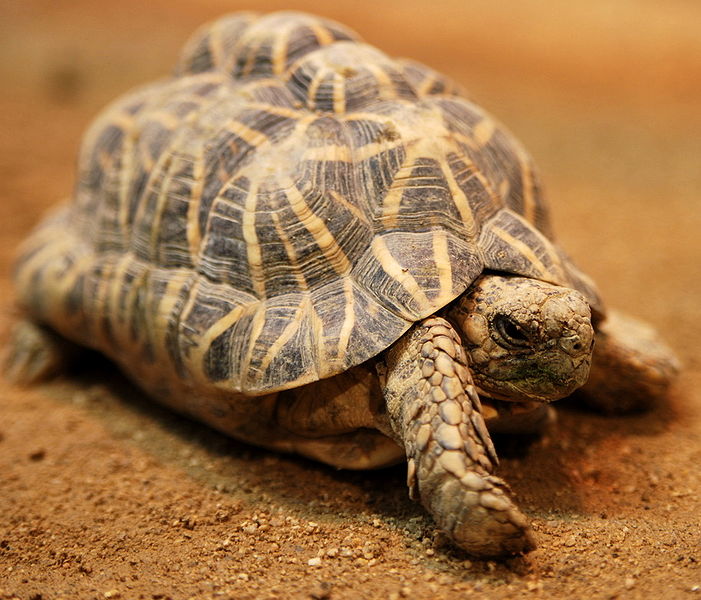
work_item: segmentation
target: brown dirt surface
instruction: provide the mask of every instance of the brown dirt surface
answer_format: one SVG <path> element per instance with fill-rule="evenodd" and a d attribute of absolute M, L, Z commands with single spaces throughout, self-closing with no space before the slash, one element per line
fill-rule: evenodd
<path fill-rule="evenodd" d="M 74 160 L 82 132 L 99 108 L 125 90 L 167 72 L 186 36 L 200 23 L 231 10 L 294 8 L 321 13 L 345 22 L 388 53 L 416 58 L 452 75 L 523 140 L 542 169 L 561 242 L 599 284 L 609 303 L 646 318 L 662 331 L 680 355 L 685 370 L 668 403 L 644 415 L 608 418 L 570 408 L 560 410 L 558 428 L 533 444 L 505 443 L 500 474 L 510 482 L 520 504 L 532 519 L 540 547 L 526 557 L 502 562 L 472 561 L 446 544 L 423 511 L 406 497 L 404 467 L 368 473 L 341 472 L 304 460 L 244 446 L 154 405 L 106 364 L 98 362 L 79 373 L 30 390 L 0 384 L 0 599 L 9 599 L 362 598 L 701 598 L 701 276 L 701 34 L 701 4 L 690 0 L 594 0 L 584 3 L 531 0 L 509 3 L 411 0 L 314 2 L 301 0 L 138 2 L 4 0 L 0 5 L 0 278 L 2 330 L 15 318 L 9 274 L 13 248 L 45 209 L 71 192 Z"/>

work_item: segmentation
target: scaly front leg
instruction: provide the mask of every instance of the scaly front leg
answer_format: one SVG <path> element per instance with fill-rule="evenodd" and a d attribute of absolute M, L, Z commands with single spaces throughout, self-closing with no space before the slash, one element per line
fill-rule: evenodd
<path fill-rule="evenodd" d="M 440 527 L 448 533 L 459 547 L 478 557 L 497 557 L 527 552 L 535 547 L 528 521 L 509 497 L 506 484 L 492 474 L 498 460 L 481 413 L 481 405 L 473 384 L 460 338 L 448 321 L 438 317 L 430 317 L 418 323 L 387 352 L 384 391 L 390 423 L 397 441 L 405 448 L 408 462 L 408 483 L 411 496 L 420 499 Z"/>

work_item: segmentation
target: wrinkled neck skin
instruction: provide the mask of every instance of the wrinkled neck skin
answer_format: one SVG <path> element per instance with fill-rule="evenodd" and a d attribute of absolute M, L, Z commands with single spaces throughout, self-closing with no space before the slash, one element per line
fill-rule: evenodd
<path fill-rule="evenodd" d="M 471 373 L 481 397 L 533 406 L 563 398 L 585 383 L 588 377 L 594 338 L 590 307 L 582 295 L 574 290 L 526 278 L 486 273 L 463 295 L 446 309 L 444 315 L 455 327 L 460 334 L 469 360 Z"/>

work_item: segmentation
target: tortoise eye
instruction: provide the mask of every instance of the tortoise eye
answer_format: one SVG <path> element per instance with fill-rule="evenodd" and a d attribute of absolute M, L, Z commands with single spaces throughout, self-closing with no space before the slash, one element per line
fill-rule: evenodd
<path fill-rule="evenodd" d="M 526 347 L 530 345 L 530 338 L 526 332 L 522 329 L 520 325 L 510 318 L 504 315 L 497 315 L 494 319 L 493 323 L 496 330 L 503 341 L 512 346 L 521 347 Z"/>

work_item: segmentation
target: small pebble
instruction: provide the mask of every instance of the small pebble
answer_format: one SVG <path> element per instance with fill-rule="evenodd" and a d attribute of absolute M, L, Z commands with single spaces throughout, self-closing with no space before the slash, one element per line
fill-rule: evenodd
<path fill-rule="evenodd" d="M 43 449 L 39 449 L 29 454 L 29 459 L 34 462 L 38 462 L 44 459 L 46 455 L 46 451 Z"/>

